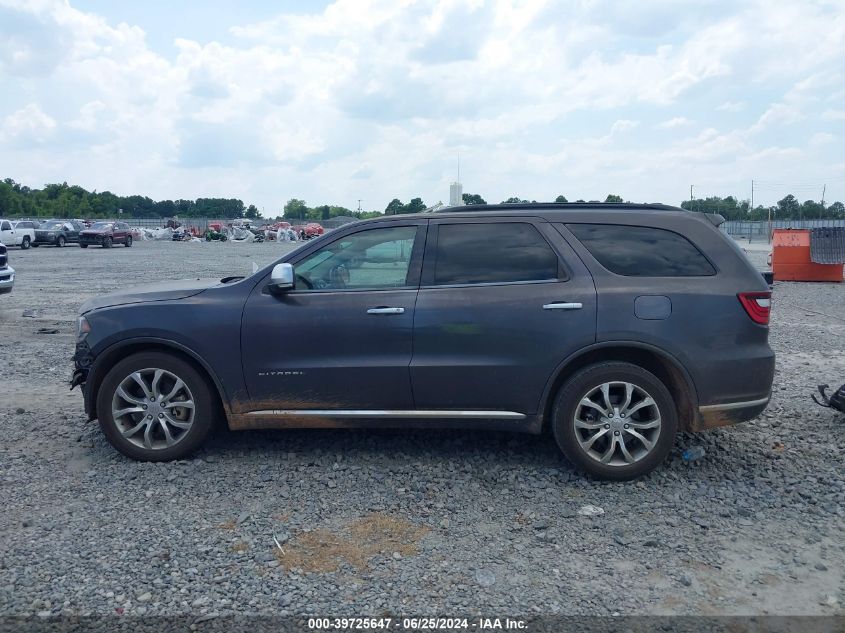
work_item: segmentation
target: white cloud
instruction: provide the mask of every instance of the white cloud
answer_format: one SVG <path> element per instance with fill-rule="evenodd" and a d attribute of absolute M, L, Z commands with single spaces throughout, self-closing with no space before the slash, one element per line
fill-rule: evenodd
<path fill-rule="evenodd" d="M 738 112 L 744 110 L 747 105 L 745 101 L 725 101 L 715 108 L 718 111 L 734 112 Z"/>
<path fill-rule="evenodd" d="M 657 125 L 658 128 L 669 129 L 688 126 L 694 122 L 684 117 L 674 117 L 665 121 L 664 121 Z"/>
<path fill-rule="evenodd" d="M 822 114 L 822 118 L 829 121 L 838 121 L 845 120 L 845 110 L 827 109 Z"/>
<path fill-rule="evenodd" d="M 18 144 L 27 142 L 34 143 L 40 143 L 48 139 L 54 133 L 56 126 L 55 120 L 43 112 L 37 104 L 31 103 L 25 107 L 5 117 L 0 130 L 0 139 L 12 141 Z"/>
<path fill-rule="evenodd" d="M 795 169 L 820 172 L 835 163 L 834 144 L 821 140 L 844 115 L 832 96 L 841 84 L 839 65 L 845 54 L 845 8 L 833 4 L 759 0 L 751 3 L 642 1 L 634 10 L 618 4 L 496 0 L 337 0 L 321 11 L 277 15 L 252 24 L 232 24 L 226 43 L 182 36 L 167 50 L 156 50 L 140 27 L 78 10 L 63 0 L 0 1 L 0 80 L 6 100 L 0 104 L 0 177 L 11 176 L 35 187 L 47 180 L 75 180 L 88 187 L 157 197 L 238 196 L 277 212 L 287 197 L 351 205 L 364 197 L 373 208 L 383 208 L 391 198 L 421 195 L 429 202 L 446 196 L 456 153 L 461 151 L 467 189 L 494 201 L 515 195 L 540 199 L 566 190 L 567 198 L 603 198 L 610 189 L 629 199 L 677 201 L 691 172 L 727 187 L 800 152 L 780 136 L 786 125 L 815 141 L 816 152 Z M 761 113 L 757 120 L 735 127 L 750 112 Z M 665 130 L 651 138 L 636 126 Z"/>

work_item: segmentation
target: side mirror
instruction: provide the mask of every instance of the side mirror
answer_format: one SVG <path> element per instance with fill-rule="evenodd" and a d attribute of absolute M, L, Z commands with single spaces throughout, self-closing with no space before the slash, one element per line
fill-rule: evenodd
<path fill-rule="evenodd" d="M 295 288 L 295 284 L 294 269 L 292 265 L 288 263 L 282 263 L 274 266 L 271 275 L 268 289 L 271 294 L 280 294 Z"/>

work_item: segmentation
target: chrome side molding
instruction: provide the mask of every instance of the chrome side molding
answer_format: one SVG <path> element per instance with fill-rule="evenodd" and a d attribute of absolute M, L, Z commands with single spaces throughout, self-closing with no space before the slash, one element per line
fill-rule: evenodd
<path fill-rule="evenodd" d="M 527 416 L 521 413 L 509 411 L 456 410 L 311 410 L 262 410 L 250 412 L 244 415 L 253 416 L 295 417 L 350 418 L 402 418 L 425 419 L 448 419 L 452 418 L 473 419 L 525 420 Z"/>

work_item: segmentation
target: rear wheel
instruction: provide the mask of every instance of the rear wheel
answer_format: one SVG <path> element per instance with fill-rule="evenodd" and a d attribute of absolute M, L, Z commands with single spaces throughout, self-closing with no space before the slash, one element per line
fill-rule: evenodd
<path fill-rule="evenodd" d="M 677 414 L 674 401 L 666 386 L 653 374 L 638 366 L 622 362 L 604 362 L 586 367 L 564 384 L 557 396 L 554 407 L 552 424 L 555 438 L 562 452 L 578 467 L 599 478 L 613 480 L 630 480 L 650 472 L 665 459 L 671 449 L 677 430 Z"/>
<path fill-rule="evenodd" d="M 108 372 L 100 388 L 97 398 L 97 409 L 100 426 L 109 442 L 121 453 L 140 461 L 166 461 L 181 458 L 191 453 L 205 441 L 213 428 L 215 414 L 214 397 L 206 380 L 191 364 L 177 357 L 161 352 L 146 352 L 127 357 Z"/>
<path fill-rule="evenodd" d="M 65 236 L 59 236 L 56 241 L 56 246 L 62 248 L 60 247 L 64 247 L 66 241 L 64 237 Z"/>
<path fill-rule="evenodd" d="M 28 236 L 24 236 L 21 244 L 21 248 L 22 250 L 26 250 L 30 248 L 31 242 L 30 237 Z"/>
<path fill-rule="evenodd" d="M 132 237 L 131 235 L 127 235 L 125 239 L 125 246 L 127 247 L 131 247 L 132 245 Z"/>

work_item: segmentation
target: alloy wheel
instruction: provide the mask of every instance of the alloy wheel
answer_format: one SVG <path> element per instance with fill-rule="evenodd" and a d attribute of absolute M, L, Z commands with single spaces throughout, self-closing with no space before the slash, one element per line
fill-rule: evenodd
<path fill-rule="evenodd" d="M 112 419 L 122 437 L 139 447 L 154 450 L 169 448 L 181 441 L 188 433 L 194 423 L 195 407 L 193 395 L 184 381 L 172 372 L 156 368 L 148 368 L 132 372 L 121 381 L 112 398 Z"/>
<path fill-rule="evenodd" d="M 661 429 L 661 417 L 659 408 L 654 398 L 643 388 L 630 382 L 614 381 L 602 383 L 584 394 L 576 406 L 573 421 L 576 439 L 584 453 L 597 462 L 610 466 L 628 466 L 646 457 L 657 444 Z"/>

